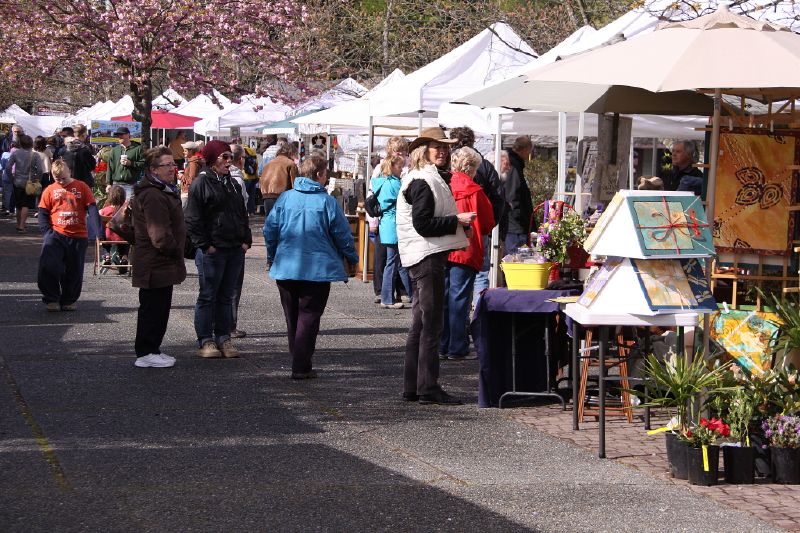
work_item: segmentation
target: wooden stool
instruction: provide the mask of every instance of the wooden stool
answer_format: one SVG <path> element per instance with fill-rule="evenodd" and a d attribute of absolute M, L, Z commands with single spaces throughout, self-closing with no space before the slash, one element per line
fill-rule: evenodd
<path fill-rule="evenodd" d="M 126 241 L 106 240 L 95 240 L 95 252 L 94 269 L 93 274 L 96 275 L 103 269 L 115 270 L 119 270 L 123 268 L 127 269 L 127 275 L 130 276 L 132 271 L 132 265 L 130 261 L 130 257 L 133 246 Z M 101 265 L 102 251 L 102 246 L 107 244 L 110 245 L 129 245 L 128 264 L 124 265 L 118 265 L 114 264 L 106 265 Z"/>
<path fill-rule="evenodd" d="M 606 415 L 619 416 L 624 415 L 629 423 L 633 422 L 632 406 L 630 401 L 628 373 L 628 360 L 631 349 L 636 341 L 626 340 L 621 332 L 616 338 L 617 348 L 617 357 L 607 357 L 605 361 L 606 373 L 609 368 L 619 367 L 622 406 L 620 407 L 606 405 L 605 409 Z M 588 356 L 583 357 L 581 364 L 579 395 L 577 404 L 579 421 L 584 422 L 584 416 L 599 416 L 599 408 L 586 406 L 587 386 L 590 366 L 598 367 L 599 361 Z M 587 352 L 591 349 L 593 334 L 592 330 L 587 329 L 585 333 L 585 344 Z"/>

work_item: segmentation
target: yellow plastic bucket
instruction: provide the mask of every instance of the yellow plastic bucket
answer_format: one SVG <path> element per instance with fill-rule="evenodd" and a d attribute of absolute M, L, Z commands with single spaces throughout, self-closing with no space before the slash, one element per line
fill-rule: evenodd
<path fill-rule="evenodd" d="M 548 262 L 539 264 L 513 263 L 500 263 L 503 270 L 508 288 L 512 290 L 542 290 L 547 286 L 550 271 L 553 264 Z"/>

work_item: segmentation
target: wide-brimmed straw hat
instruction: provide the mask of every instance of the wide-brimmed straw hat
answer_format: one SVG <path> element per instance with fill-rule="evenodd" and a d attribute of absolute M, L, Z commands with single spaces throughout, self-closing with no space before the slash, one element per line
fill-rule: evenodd
<path fill-rule="evenodd" d="M 409 144 L 409 153 L 420 146 L 434 141 L 446 144 L 453 144 L 458 141 L 454 139 L 449 139 L 442 128 L 436 127 L 432 127 L 423 129 L 418 137 Z"/>

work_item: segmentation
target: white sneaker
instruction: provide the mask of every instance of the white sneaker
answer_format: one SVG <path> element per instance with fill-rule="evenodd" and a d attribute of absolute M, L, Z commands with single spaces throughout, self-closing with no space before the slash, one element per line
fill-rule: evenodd
<path fill-rule="evenodd" d="M 161 354 L 149 354 L 145 356 L 137 358 L 134 364 L 137 367 L 150 367 L 159 368 L 172 367 L 176 363 L 174 359 L 170 360 L 164 359 Z"/>
<path fill-rule="evenodd" d="M 174 363 L 176 360 L 176 358 L 165 353 L 162 352 L 158 354 L 155 354 L 159 356 L 166 361 L 168 361 Z"/>

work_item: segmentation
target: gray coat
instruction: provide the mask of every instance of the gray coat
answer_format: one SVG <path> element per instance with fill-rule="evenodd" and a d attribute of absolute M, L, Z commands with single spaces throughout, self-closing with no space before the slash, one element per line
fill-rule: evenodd
<path fill-rule="evenodd" d="M 10 157 L 5 166 L 5 173 L 8 181 L 13 181 L 14 186 L 20 188 L 24 188 L 29 178 L 32 181 L 39 182 L 43 173 L 43 163 L 40 155 L 32 150 L 17 149 Z"/>

